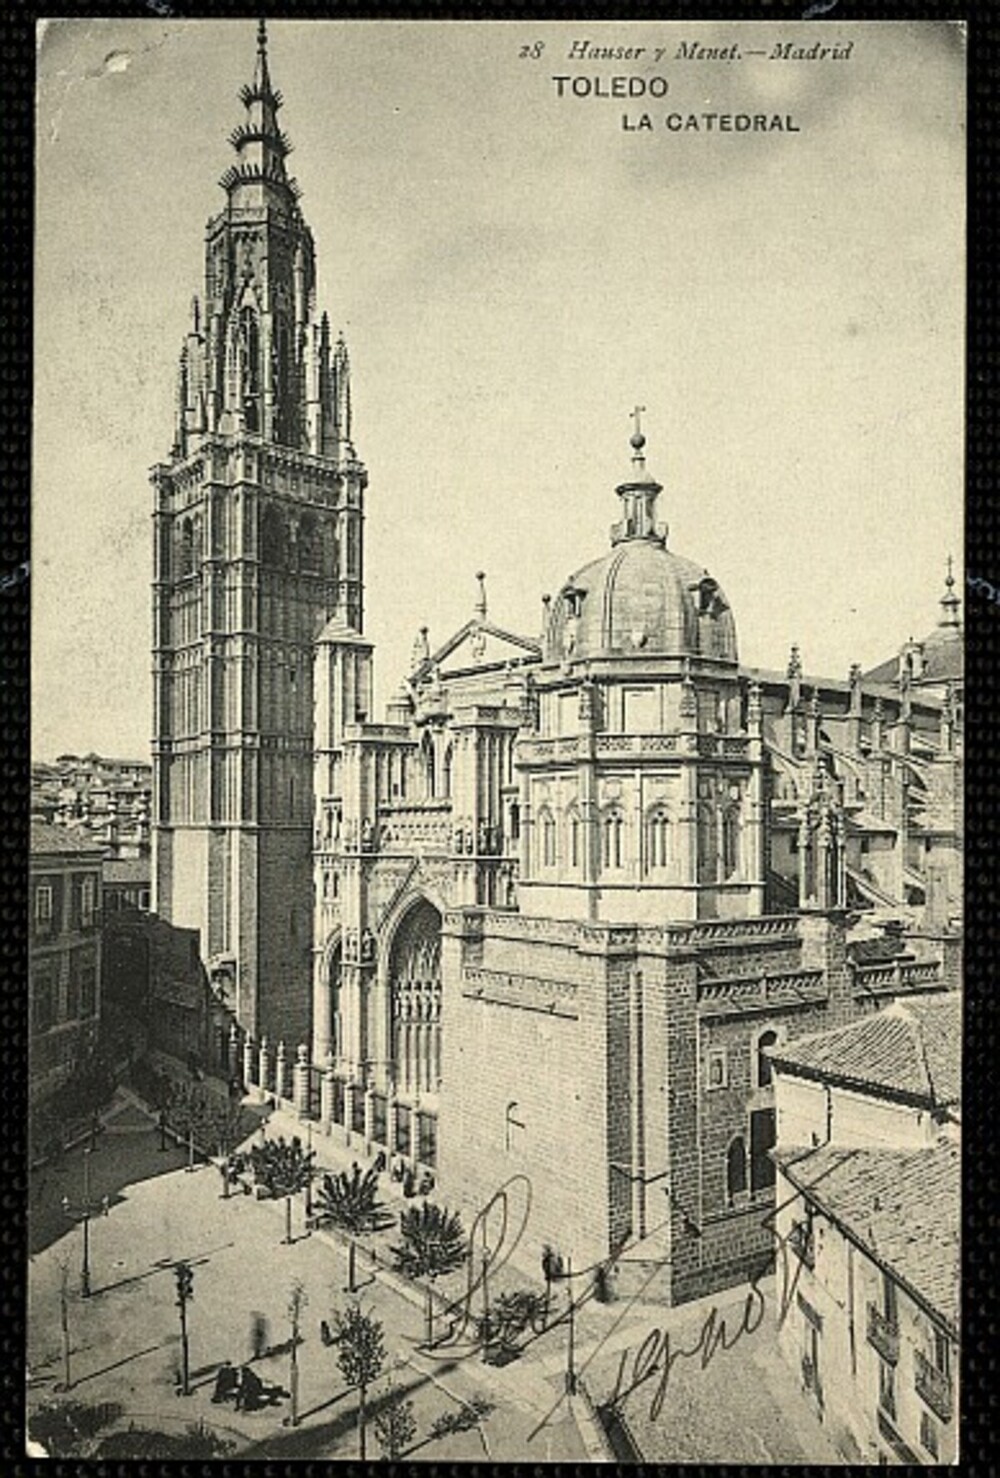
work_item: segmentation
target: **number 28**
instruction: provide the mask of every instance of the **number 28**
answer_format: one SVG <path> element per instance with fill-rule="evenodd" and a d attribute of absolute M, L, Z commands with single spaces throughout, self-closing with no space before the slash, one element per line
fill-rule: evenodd
<path fill-rule="evenodd" d="M 519 55 L 521 59 L 539 59 L 542 55 L 545 45 L 544 40 L 537 40 L 530 43 L 526 43 L 522 45 Z"/>

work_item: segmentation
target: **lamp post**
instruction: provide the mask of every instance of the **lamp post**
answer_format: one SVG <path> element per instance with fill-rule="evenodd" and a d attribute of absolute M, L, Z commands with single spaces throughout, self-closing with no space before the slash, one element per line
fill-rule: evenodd
<path fill-rule="evenodd" d="M 62 1196 L 62 1207 L 64 1214 L 72 1220 L 81 1224 L 83 1233 L 83 1248 L 80 1283 L 81 1297 L 88 1298 L 91 1293 L 90 1258 L 90 1241 L 89 1236 L 90 1220 L 94 1210 L 90 1198 L 90 1173 L 89 1158 L 92 1152 L 91 1147 L 87 1146 L 83 1148 L 83 1192 L 81 1204 L 75 1209 L 67 1196 Z M 102 1202 L 102 1214 L 106 1215 L 108 1211 L 108 1202 L 106 1196 Z"/>
<path fill-rule="evenodd" d="M 305 1187 L 305 1212 L 307 1220 L 312 1217 L 312 1195 L 311 1190 L 313 1174 L 312 1159 L 312 1121 L 310 1117 L 306 1122 L 307 1142 L 306 1146 L 307 1156 L 307 1177 Z"/>
<path fill-rule="evenodd" d="M 182 1358 L 181 1379 L 181 1393 L 185 1396 L 190 1395 L 189 1350 L 186 1311 L 187 1304 L 193 1296 L 193 1272 L 189 1264 L 182 1261 L 174 1265 L 177 1298 L 176 1303 L 179 1313 L 181 1336 L 181 1354 Z"/>
<path fill-rule="evenodd" d="M 575 1318 L 576 1304 L 572 1286 L 572 1267 L 571 1256 L 567 1255 L 566 1268 L 566 1275 L 569 1298 L 567 1363 L 566 1376 L 566 1390 L 568 1395 L 575 1395 L 577 1390 L 577 1381 L 575 1365 Z"/>

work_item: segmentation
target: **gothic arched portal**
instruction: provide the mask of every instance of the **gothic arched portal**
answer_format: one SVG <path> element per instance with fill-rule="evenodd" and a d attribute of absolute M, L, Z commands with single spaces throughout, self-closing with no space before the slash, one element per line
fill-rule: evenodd
<path fill-rule="evenodd" d="M 436 1092 L 439 1084 L 441 1067 L 441 914 L 427 899 L 419 899 L 408 911 L 399 926 L 390 951 L 389 970 L 391 1026 L 391 1060 L 397 1088 L 403 1095 Z"/>

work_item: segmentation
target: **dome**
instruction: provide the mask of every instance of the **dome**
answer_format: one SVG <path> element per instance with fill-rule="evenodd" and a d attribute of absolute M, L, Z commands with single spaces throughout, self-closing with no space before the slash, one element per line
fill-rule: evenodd
<path fill-rule="evenodd" d="M 662 487 L 647 473 L 643 453 L 645 439 L 638 430 L 631 440 L 633 469 L 631 478 L 617 488 L 624 518 L 612 529 L 612 550 L 571 577 L 552 603 L 545 629 L 545 661 L 574 661 L 616 656 L 662 656 L 706 659 L 736 664 L 738 660 L 735 626 L 730 606 L 718 584 L 703 567 L 666 549 L 666 528 L 655 520 L 656 503 Z"/>
<path fill-rule="evenodd" d="M 734 618 L 722 590 L 703 567 L 666 549 L 662 541 L 629 537 L 572 576 L 553 602 L 546 633 L 545 656 L 550 662 L 625 655 L 699 657 L 736 663 L 738 659 Z"/>

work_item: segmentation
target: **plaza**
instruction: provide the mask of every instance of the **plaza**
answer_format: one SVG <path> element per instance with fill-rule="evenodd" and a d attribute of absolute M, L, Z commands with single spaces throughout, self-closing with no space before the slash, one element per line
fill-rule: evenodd
<path fill-rule="evenodd" d="M 93 1454 L 108 1440 L 115 1456 L 141 1455 L 142 1433 L 179 1434 L 198 1426 L 215 1436 L 222 1450 L 244 1457 L 350 1458 L 358 1456 L 357 1393 L 346 1389 L 333 1350 L 323 1345 L 318 1326 L 348 1304 L 346 1246 L 334 1233 L 308 1228 L 302 1198 L 294 1204 L 293 1243 L 284 1246 L 284 1206 L 239 1193 L 224 1197 L 218 1168 L 201 1162 L 189 1171 L 185 1148 L 162 1144 L 154 1117 L 132 1095 L 119 1091 L 89 1157 L 89 1191 L 97 1212 L 90 1222 L 91 1297 L 78 1293 L 83 1231 L 66 1216 L 61 1197 L 80 1203 L 85 1145 L 35 1175 L 29 1290 L 29 1431 L 41 1412 L 69 1403 L 102 1413 L 105 1424 L 85 1450 Z M 385 1267 L 394 1232 L 379 1236 L 380 1269 L 374 1275 L 366 1246 L 358 1252 L 358 1301 L 384 1325 L 387 1358 L 383 1375 L 367 1395 L 372 1418 L 390 1378 L 411 1400 L 418 1430 L 405 1455 L 416 1460 L 598 1461 L 611 1455 L 592 1411 L 613 1389 L 622 1353 L 641 1344 L 649 1329 L 669 1319 L 678 1346 L 694 1345 L 708 1301 L 673 1311 L 620 1301 L 605 1305 L 581 1296 L 574 1327 L 574 1364 L 582 1391 L 567 1398 L 568 1321 L 562 1319 L 528 1342 L 521 1357 L 501 1367 L 485 1364 L 475 1346 L 422 1350 L 424 1292 Z M 821 1430 L 796 1418 L 798 1396 L 773 1353 L 770 1331 L 764 1328 L 739 1351 L 723 1352 L 703 1371 L 698 1361 L 678 1362 L 672 1374 L 670 1399 L 643 1441 L 694 1458 L 712 1456 L 718 1441 L 720 1396 L 724 1387 L 735 1430 L 725 1432 L 726 1450 L 756 1461 L 820 1461 L 829 1456 Z M 225 1361 L 251 1365 L 277 1399 L 250 1413 L 211 1403 L 217 1369 Z M 193 1298 L 189 1311 L 191 1395 L 178 1395 L 180 1340 L 173 1266 L 183 1259 L 194 1269 Z M 290 1425 L 288 1300 L 293 1283 L 302 1283 L 307 1298 L 298 1353 L 298 1424 Z M 316 1140 L 319 1166 L 344 1167 L 352 1154 L 331 1138 Z M 59 1299 L 66 1266 L 70 1391 L 58 1389 L 66 1382 Z M 266 1133 L 290 1135 L 300 1128 L 289 1113 L 271 1116 Z M 269 1352 L 252 1357 L 254 1320 L 264 1319 Z M 443 1281 L 442 1295 L 459 1298 L 466 1276 L 462 1270 Z M 719 1308 L 736 1320 L 746 1290 L 735 1290 Z M 430 1429 L 450 1416 L 458 1428 L 434 1439 Z M 402 1197 L 386 1178 L 382 1189 L 389 1208 Z M 631 1427 L 642 1428 L 641 1406 L 633 1394 Z M 369 1420 L 368 1454 L 378 1452 Z"/>

